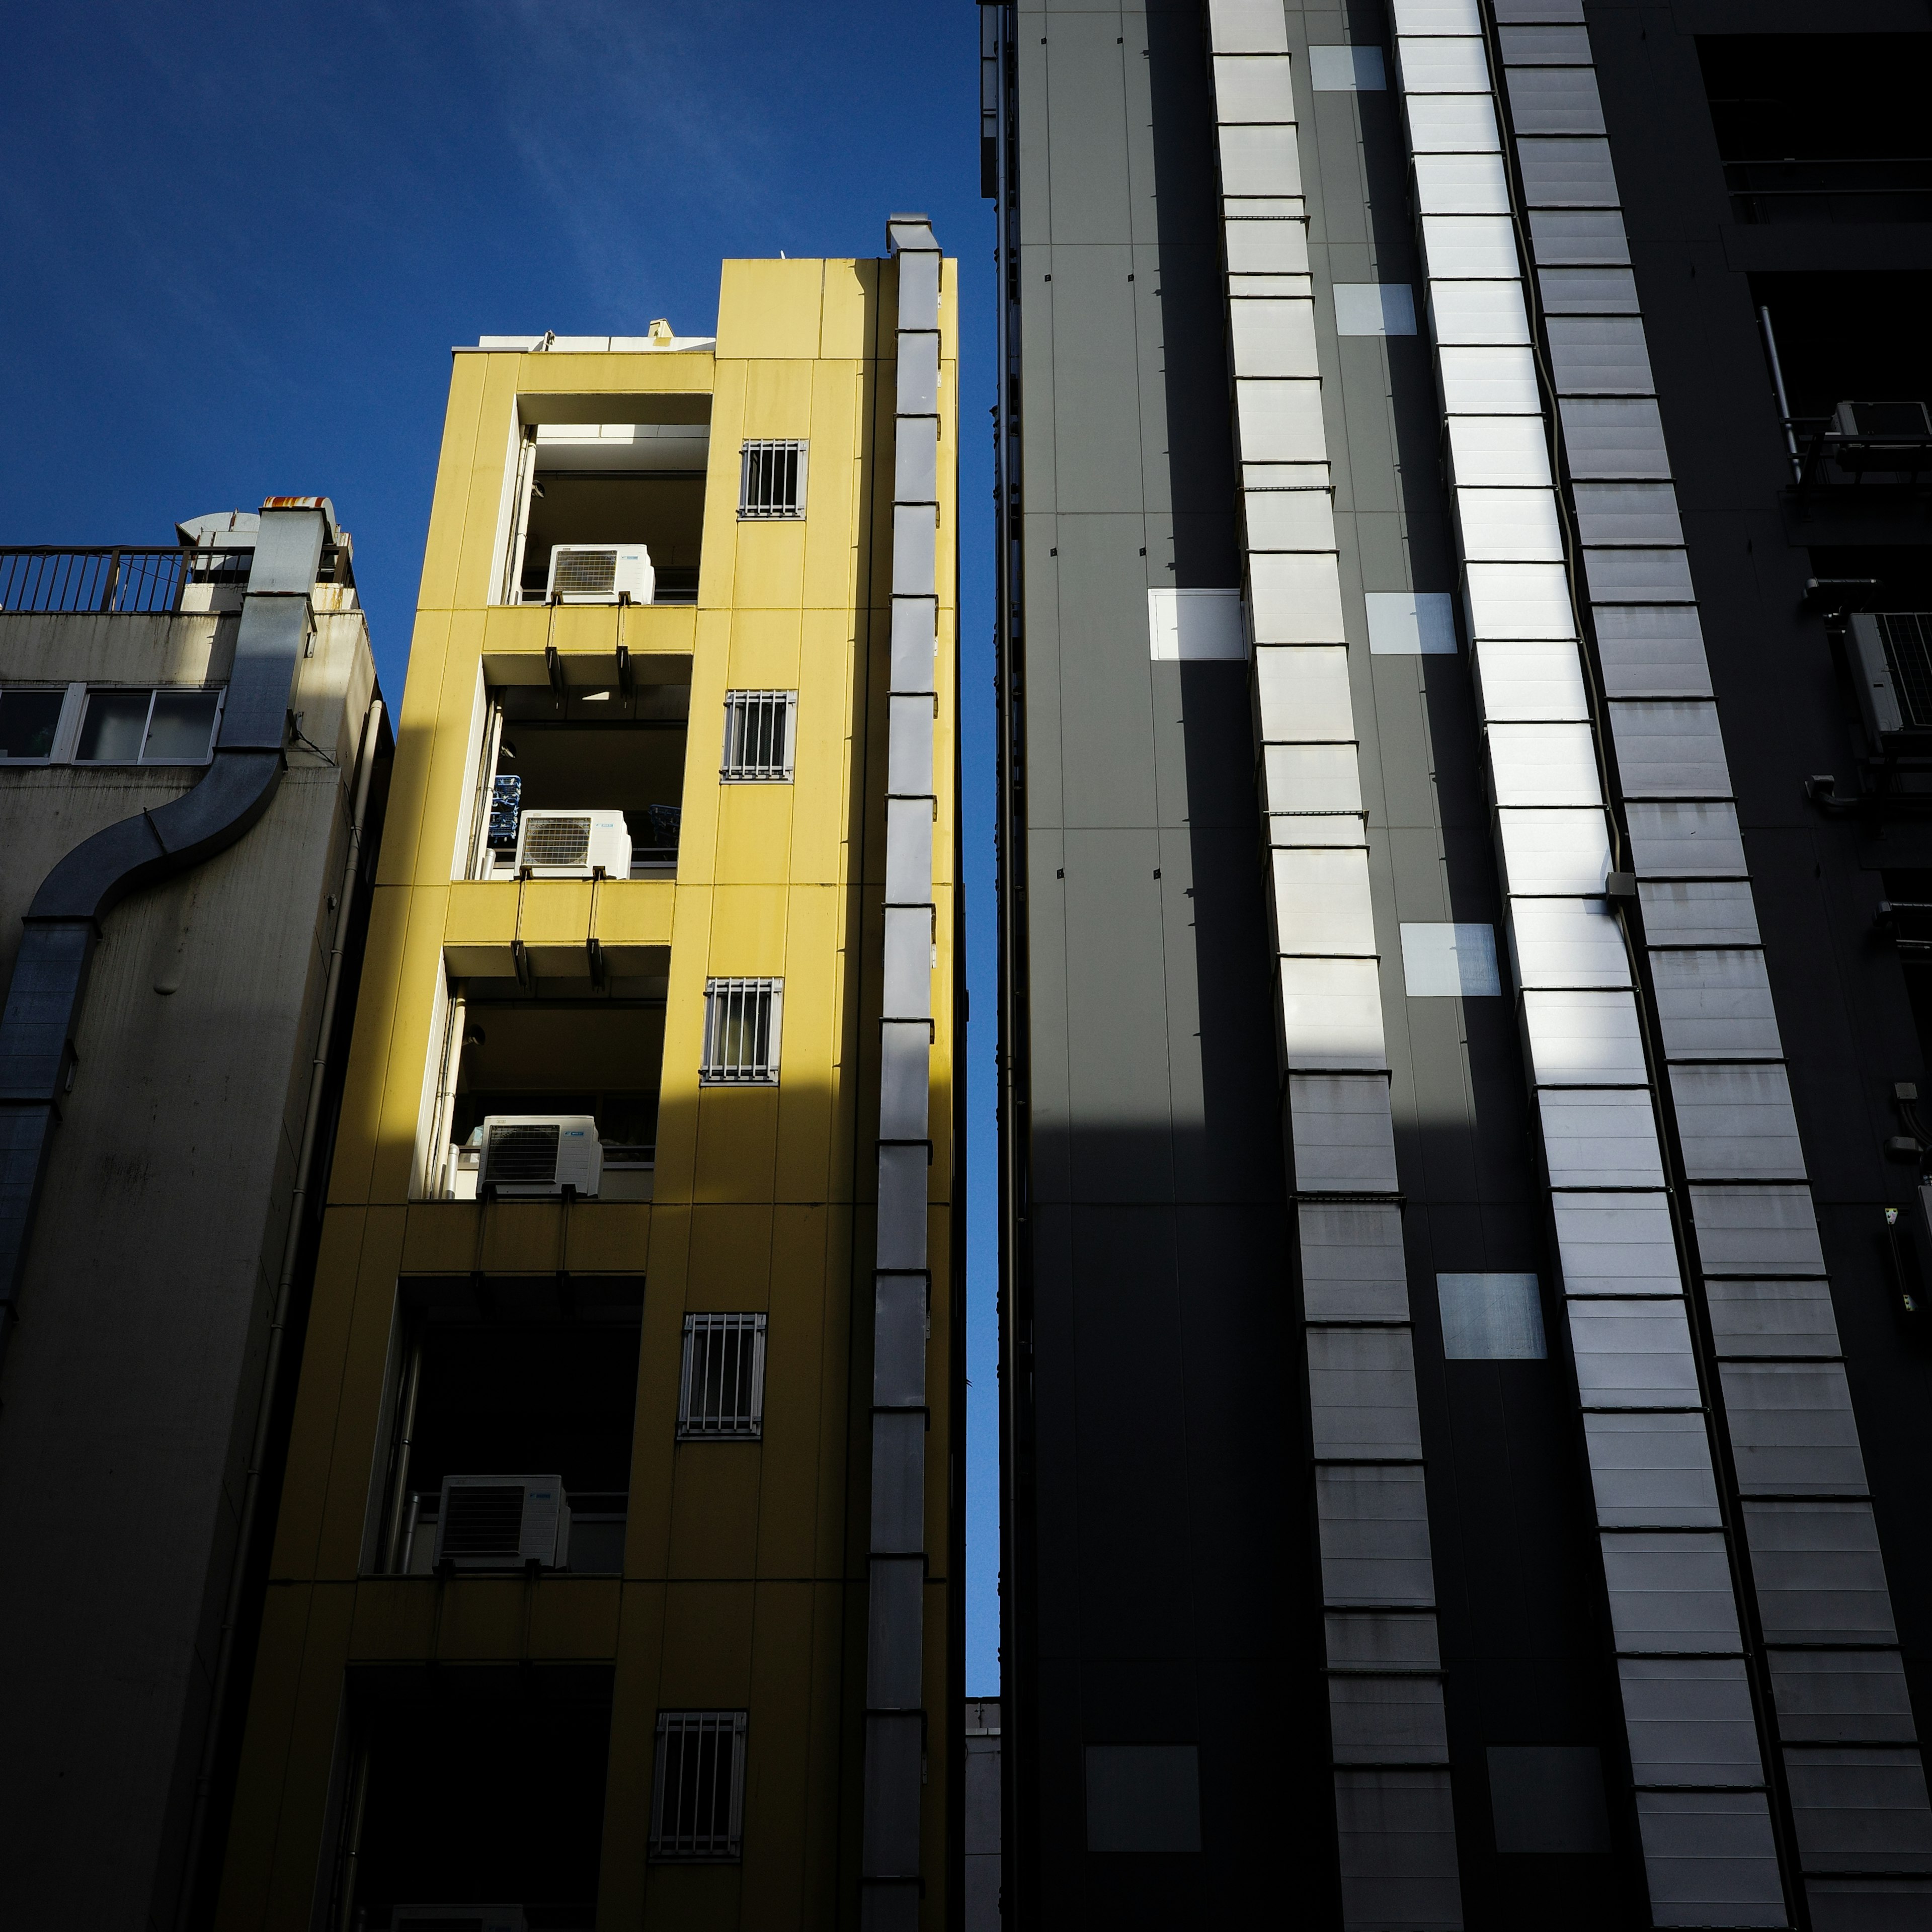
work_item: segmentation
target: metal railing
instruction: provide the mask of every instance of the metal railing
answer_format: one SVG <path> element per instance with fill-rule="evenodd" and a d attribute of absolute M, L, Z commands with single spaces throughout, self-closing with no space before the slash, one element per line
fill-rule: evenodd
<path fill-rule="evenodd" d="M 1932 220 L 1932 159 L 1915 158 L 1766 158 L 1726 162 L 1724 171 L 1736 218 L 1742 224 L 1763 224 L 1803 221 L 1842 223 L 1921 222 Z"/>
<path fill-rule="evenodd" d="M 245 589 L 254 553 L 251 548 L 147 548 L 124 547 L 0 547 L 0 611 L 57 614 L 173 614 L 181 610 L 184 591 L 191 584 Z"/>
<path fill-rule="evenodd" d="M 1786 416 L 1782 418 L 1794 476 L 1802 494 L 1820 487 L 1859 486 L 1874 477 L 1894 488 L 1916 488 L 1932 470 L 1932 436 L 1924 434 L 1862 434 L 1840 430 L 1836 416 L 1824 417 Z"/>

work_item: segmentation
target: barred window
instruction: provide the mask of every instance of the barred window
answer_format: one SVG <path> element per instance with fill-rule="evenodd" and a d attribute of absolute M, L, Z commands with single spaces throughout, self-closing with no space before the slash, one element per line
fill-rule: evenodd
<path fill-rule="evenodd" d="M 747 440 L 742 447 L 740 518 L 748 520 L 796 519 L 804 516 L 808 444 L 803 441 Z"/>
<path fill-rule="evenodd" d="M 667 1711 L 658 1713 L 649 1853 L 654 1861 L 736 1862 L 741 1852 L 744 1748 L 748 1714 L 742 1711 Z"/>
<path fill-rule="evenodd" d="M 767 1316 L 761 1313 L 712 1314 L 686 1315 L 676 1433 L 682 1439 L 756 1439 L 760 1437 Z"/>
<path fill-rule="evenodd" d="M 700 1084 L 776 1084 L 778 1078 L 782 981 L 763 979 L 716 979 L 707 981 Z"/>
<path fill-rule="evenodd" d="M 720 777 L 724 782 L 790 782 L 793 777 L 793 752 L 796 692 L 787 691 L 728 691 Z"/>

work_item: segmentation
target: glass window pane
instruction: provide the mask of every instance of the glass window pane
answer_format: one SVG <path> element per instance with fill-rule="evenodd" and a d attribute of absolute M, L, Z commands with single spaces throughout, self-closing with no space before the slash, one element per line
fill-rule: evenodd
<path fill-rule="evenodd" d="M 15 690 L 0 694 L 0 757 L 22 759 L 46 758 L 50 754 L 64 696 L 62 691 Z"/>
<path fill-rule="evenodd" d="M 158 692 L 142 757 L 145 760 L 200 760 L 208 758 L 215 717 L 218 694 L 212 691 Z"/>
<path fill-rule="evenodd" d="M 90 692 L 76 754 L 80 760 L 132 764 L 139 761 L 151 693 L 146 691 Z"/>

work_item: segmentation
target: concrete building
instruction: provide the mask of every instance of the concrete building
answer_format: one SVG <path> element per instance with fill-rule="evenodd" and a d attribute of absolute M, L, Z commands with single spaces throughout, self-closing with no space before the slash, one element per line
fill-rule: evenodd
<path fill-rule="evenodd" d="M 965 1702 L 962 1779 L 963 1932 L 998 1932 L 1001 1924 L 1001 1800 L 1000 1702 L 998 1698 L 968 1698 Z"/>
<path fill-rule="evenodd" d="M 1916 1714 L 1932 1696 L 1924 1168 L 1932 875 L 1928 279 L 1924 9 L 1896 0 L 1413 0 L 1069 6 L 983 8 L 984 148 L 1000 242 L 1006 1925 L 1169 1927 L 1281 1911 L 1343 1928 L 1792 1926 L 1828 1932 L 1932 1924 L 1932 1839 Z"/>
<path fill-rule="evenodd" d="M 456 354 L 385 840 L 218 1922 L 221 1928 L 917 1928 L 954 1924 L 958 1908 L 960 1339 L 956 1148 L 956 278 L 922 216 L 892 217 L 886 260 L 727 262 L 715 338 L 491 338 Z"/>
<path fill-rule="evenodd" d="M 9 983 L 0 1036 L 0 1638 L 13 1662 L 0 1690 L 0 1799 L 11 1822 L 0 1870 L 0 1922 L 172 1928 L 196 1910 L 189 1874 L 225 1814 L 238 1684 L 245 1689 L 267 1524 L 314 1252 L 316 1187 L 332 1133 L 368 903 L 360 868 L 379 826 L 388 746 L 346 536 L 326 500 L 292 497 L 182 526 L 172 548 L 0 553 L 0 971 Z"/>

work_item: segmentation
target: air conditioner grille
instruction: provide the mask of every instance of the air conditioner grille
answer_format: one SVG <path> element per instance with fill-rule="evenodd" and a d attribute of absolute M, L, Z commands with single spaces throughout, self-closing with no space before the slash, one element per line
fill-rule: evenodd
<path fill-rule="evenodd" d="M 526 819 L 523 862 L 530 867 L 582 867 L 587 862 L 591 830 L 590 818 L 532 817 Z"/>
<path fill-rule="evenodd" d="M 1932 726 L 1932 613 L 1891 613 L 1877 614 L 1877 621 L 1904 725 L 1912 729 Z"/>
<path fill-rule="evenodd" d="M 501 1558 L 514 1562 L 520 1551 L 525 1490 L 521 1484 L 454 1486 L 448 1491 L 446 1503 L 448 1520 L 441 1527 L 441 1554 L 452 1558 Z"/>
<path fill-rule="evenodd" d="M 614 549 L 566 549 L 559 548 L 554 560 L 554 590 L 558 596 L 607 597 L 614 593 L 617 555 Z"/>
<path fill-rule="evenodd" d="M 490 1184 L 551 1184 L 556 1180 L 560 1130 L 554 1124 L 500 1124 L 490 1126 L 486 1170 Z"/>

